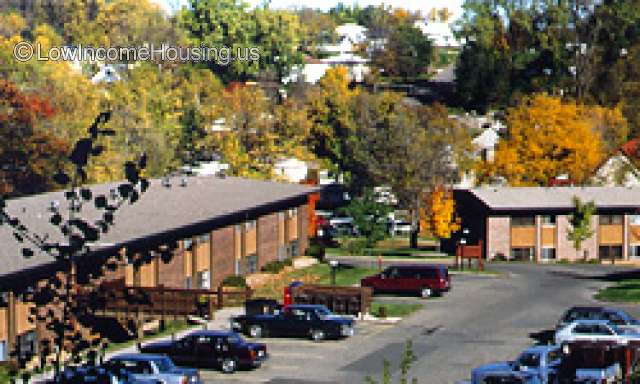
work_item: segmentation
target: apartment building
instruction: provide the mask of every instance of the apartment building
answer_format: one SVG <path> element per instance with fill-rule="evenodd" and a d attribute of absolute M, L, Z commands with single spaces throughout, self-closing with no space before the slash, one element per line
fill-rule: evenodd
<path fill-rule="evenodd" d="M 117 212 L 113 229 L 92 246 L 88 255 L 77 261 L 75 266 L 78 284 L 88 280 L 91 271 L 100 268 L 109 255 L 123 253 L 128 249 L 148 256 L 143 263 L 130 264 L 125 257 L 115 268 L 107 270 L 100 280 L 128 287 L 162 287 L 184 289 L 214 289 L 228 276 L 252 274 L 269 262 L 303 254 L 308 246 L 308 230 L 313 211 L 315 187 L 294 184 L 233 178 L 204 177 L 170 180 L 152 180 L 150 188 L 137 203 L 125 206 Z M 0 362 L 9 359 L 9 352 L 17 349 L 23 353 L 36 353 L 39 342 L 48 336 L 45 326 L 28 320 L 29 311 L 35 304 L 21 301 L 22 294 L 37 282 L 62 270 L 60 263 L 46 254 L 38 253 L 27 260 L 21 256 L 21 245 L 14 239 L 9 227 L 0 226 L 0 330 Z M 65 200 L 62 192 L 54 192 L 7 201 L 8 211 L 20 217 L 25 225 L 41 234 L 50 233 L 53 237 L 56 230 L 48 222 L 50 216 L 49 207 L 59 204 L 64 211 Z M 161 245 L 176 242 L 178 246 L 169 261 L 154 253 Z M 108 193 L 116 185 L 97 185 L 91 188 L 96 193 Z M 91 218 L 94 213 L 92 204 L 87 204 L 82 213 L 83 217 Z"/>
<path fill-rule="evenodd" d="M 446 245 L 451 249 L 464 238 L 466 244 L 477 244 L 481 239 L 484 245 L 485 257 L 489 259 L 523 260 L 541 262 L 560 260 L 590 260 L 597 259 L 640 260 L 640 188 L 616 187 L 484 187 L 455 191 L 456 209 L 462 220 L 463 230 L 456 234 Z M 592 218 L 591 227 L 593 235 L 584 241 L 577 251 L 568 236 L 571 230 L 569 218 L 574 209 L 573 200 L 574 195 L 584 202 L 593 201 L 598 209 Z"/>

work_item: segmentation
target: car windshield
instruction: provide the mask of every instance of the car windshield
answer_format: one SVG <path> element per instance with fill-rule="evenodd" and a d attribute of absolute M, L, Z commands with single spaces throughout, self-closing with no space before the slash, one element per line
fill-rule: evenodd
<path fill-rule="evenodd" d="M 173 362 L 170 358 L 166 357 L 162 358 L 160 358 L 154 361 L 157 366 L 159 371 L 162 372 L 169 372 L 175 369 L 176 368 Z"/>
<path fill-rule="evenodd" d="M 637 331 L 633 329 L 626 328 L 617 326 L 612 326 L 612 328 L 616 334 L 621 335 L 633 335 L 640 336 L 640 333 Z"/>
<path fill-rule="evenodd" d="M 332 312 L 326 308 L 324 307 L 320 307 L 322 308 L 317 308 L 315 311 L 318 316 L 321 317 L 331 316 L 332 314 Z"/>
<path fill-rule="evenodd" d="M 531 367 L 538 367 L 540 363 L 540 359 L 539 354 L 533 353 L 523 353 L 518 360 L 518 364 L 522 366 Z"/>
<path fill-rule="evenodd" d="M 243 340 L 240 336 L 236 334 L 232 334 L 227 337 L 227 342 L 230 344 L 240 344 L 244 341 Z"/>

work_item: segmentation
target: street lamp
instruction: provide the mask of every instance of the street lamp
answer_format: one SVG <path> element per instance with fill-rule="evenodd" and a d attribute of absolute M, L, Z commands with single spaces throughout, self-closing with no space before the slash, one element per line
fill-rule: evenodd
<path fill-rule="evenodd" d="M 336 284 L 336 272 L 339 265 L 339 262 L 336 260 L 330 260 L 329 265 L 330 263 L 331 271 L 331 277 L 332 285 L 335 286 Z"/>

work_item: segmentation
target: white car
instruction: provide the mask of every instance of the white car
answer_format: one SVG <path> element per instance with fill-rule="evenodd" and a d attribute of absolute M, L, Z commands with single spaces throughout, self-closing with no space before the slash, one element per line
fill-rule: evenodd
<path fill-rule="evenodd" d="M 636 341 L 640 342 L 640 333 L 630 329 L 624 329 L 612 324 L 605 320 L 576 320 L 559 329 L 555 334 L 555 343 L 558 345 L 576 341 L 610 341 L 622 344 L 626 344 L 630 341 Z"/>

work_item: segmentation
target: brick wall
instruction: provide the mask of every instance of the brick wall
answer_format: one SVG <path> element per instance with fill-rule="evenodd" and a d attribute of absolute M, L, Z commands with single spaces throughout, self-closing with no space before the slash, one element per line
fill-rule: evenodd
<path fill-rule="evenodd" d="M 492 259 L 498 255 L 502 255 L 505 257 L 510 257 L 510 217 L 487 217 L 486 235 L 487 259 Z"/>
<path fill-rule="evenodd" d="M 230 226 L 224 228 L 218 229 L 212 232 L 211 236 L 212 244 L 212 266 L 211 275 L 212 287 L 217 287 L 225 277 L 234 275 L 235 269 L 235 250 L 234 227 Z"/>
<path fill-rule="evenodd" d="M 598 259 L 598 248 L 597 235 L 595 235 L 597 227 L 597 217 L 592 217 L 591 227 L 594 232 L 594 236 L 582 242 L 582 250 L 576 251 L 571 240 L 568 239 L 568 234 L 571 228 L 568 217 L 567 215 L 557 215 L 557 227 L 558 231 L 557 238 L 557 258 L 562 259 L 575 260 L 584 258 L 584 251 L 586 250 L 588 254 L 588 259 Z"/>
<path fill-rule="evenodd" d="M 184 252 L 178 249 L 175 252 L 168 264 L 161 260 L 158 261 L 158 269 L 159 281 L 158 283 L 170 288 L 185 288 L 184 264 L 185 262 L 184 258 L 185 256 Z"/>
<path fill-rule="evenodd" d="M 304 255 L 308 246 L 309 215 L 309 208 L 307 204 L 301 206 L 297 208 L 298 225 L 299 251 L 300 255 Z"/>
<path fill-rule="evenodd" d="M 278 214 L 274 213 L 259 218 L 257 226 L 257 243 L 258 265 L 259 269 L 269 262 L 274 261 L 278 259 Z"/>

